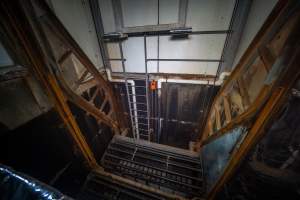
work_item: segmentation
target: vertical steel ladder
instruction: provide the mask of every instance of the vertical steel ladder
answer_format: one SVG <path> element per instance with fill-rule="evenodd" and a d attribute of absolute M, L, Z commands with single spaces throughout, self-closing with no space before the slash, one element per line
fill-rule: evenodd
<path fill-rule="evenodd" d="M 120 50 L 122 65 L 122 70 L 125 82 L 126 93 L 128 104 L 129 111 L 129 115 L 132 127 L 133 137 L 138 140 L 141 139 L 151 141 L 150 117 L 149 102 L 149 77 L 146 62 L 145 63 L 145 75 L 139 76 L 138 78 L 130 77 L 129 79 L 125 66 L 125 61 L 123 51 L 122 43 L 120 40 L 119 45 Z"/>

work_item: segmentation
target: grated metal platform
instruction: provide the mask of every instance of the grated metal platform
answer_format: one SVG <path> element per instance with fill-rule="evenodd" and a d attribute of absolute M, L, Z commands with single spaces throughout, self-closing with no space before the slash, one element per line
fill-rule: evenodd
<path fill-rule="evenodd" d="M 171 198 L 169 198 L 159 194 L 143 190 L 139 188 L 125 184 L 120 181 L 113 180 L 109 175 L 105 175 L 105 173 L 97 172 L 91 172 L 88 177 L 80 193 L 76 199 L 79 200 L 97 200 L 101 199 L 106 200 L 166 200 Z"/>
<path fill-rule="evenodd" d="M 201 160 L 200 156 L 189 151 L 145 141 L 131 139 L 131 138 L 120 136 L 115 136 L 111 142 L 102 158 L 102 165 L 106 171 L 135 181 L 169 193 L 179 195 L 186 198 L 201 197 L 205 190 L 204 185 L 203 172 Z"/>

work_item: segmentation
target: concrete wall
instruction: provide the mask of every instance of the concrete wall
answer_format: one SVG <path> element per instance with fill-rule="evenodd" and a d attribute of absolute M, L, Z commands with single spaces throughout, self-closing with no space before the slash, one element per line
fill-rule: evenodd
<path fill-rule="evenodd" d="M 103 65 L 100 53 L 94 26 L 89 6 L 88 0 L 48 0 L 50 6 L 74 38 L 96 66 L 99 68 Z M 159 58 L 216 59 L 220 58 L 226 35 L 194 35 L 185 40 L 171 40 L 169 36 L 160 37 L 160 53 Z M 179 0 L 160 0 L 159 11 L 156 0 L 121 0 L 124 23 L 125 27 L 148 25 L 156 25 L 158 21 L 158 11 L 160 24 L 177 23 L 178 19 Z M 213 0 L 209 1 L 205 0 L 189 0 L 188 4 L 186 25 L 192 27 L 194 31 L 217 30 L 224 30 L 228 29 L 229 24 L 234 5 L 235 0 Z M 266 1 L 253 0 L 248 18 L 233 65 L 235 66 L 271 11 L 278 0 L 264 0 Z M 160 62 L 154 61 L 148 63 L 148 72 L 200 74 L 206 74 L 215 75 L 219 63 L 200 62 Z M 130 38 L 123 43 L 124 56 L 127 60 L 125 64 L 127 72 L 145 72 L 144 51 L 143 38 Z M 100 8 L 105 32 L 107 33 L 116 31 L 112 4 L 112 0 L 99 0 Z M 147 38 L 147 44 L 148 58 L 158 58 L 157 52 L 158 38 L 156 37 Z M 110 58 L 120 58 L 120 52 L 117 44 L 108 44 Z M 122 72 L 121 62 L 117 61 L 111 61 L 113 71 L 118 72 Z"/>
<path fill-rule="evenodd" d="M 29 87 L 27 82 L 23 79 L 15 79 L 17 80 L 8 81 L 0 84 L 0 96 L 1 94 L 0 103 L 0 123 L 8 129 L 14 129 L 19 126 L 24 124 L 45 112 L 46 112 L 51 108 L 48 100 L 46 98 L 42 103 L 46 106 L 41 107 L 41 105 L 36 101 L 38 101 L 34 95 L 41 96 L 45 95 L 42 90 L 38 93 L 37 91 L 31 91 Z M 35 93 L 33 96 L 33 92 Z"/>
<path fill-rule="evenodd" d="M 2 45 L 0 42 L 0 96 L 0 130 L 2 125 L 4 129 L 14 129 L 19 126 L 29 121 L 47 111 L 51 109 L 52 105 L 49 101 L 43 89 L 34 77 L 30 74 L 26 74 L 26 77 L 20 77 L 15 79 L 2 81 L 1 76 L 6 76 L 6 74 L 13 73 L 16 68 L 13 60 Z M 22 68 L 20 65 L 18 69 Z"/>
<path fill-rule="evenodd" d="M 48 5 L 52 8 L 59 19 L 61 21 L 68 31 L 91 60 L 95 66 L 99 69 L 103 66 L 101 56 L 94 24 L 90 9 L 89 2 L 88 0 L 48 0 Z"/>
<path fill-rule="evenodd" d="M 265 1 L 257 0 L 253 0 L 248 17 L 240 42 L 233 64 L 233 66 L 237 66 L 236 65 L 247 48 L 250 44 L 253 39 L 262 26 L 264 22 L 274 7 L 278 0 L 263 0 Z"/>
<path fill-rule="evenodd" d="M 223 35 L 191 35 L 188 39 L 172 40 L 170 36 L 161 36 L 159 43 L 160 53 L 159 58 L 166 58 L 191 59 L 220 59 L 226 36 L 224 33 Z M 224 30 L 228 29 L 229 24 L 234 6 L 234 0 L 221 0 L 223 1 L 213 0 L 209 1 L 205 0 L 190 0 L 188 4 L 186 25 L 192 27 L 193 31 Z M 158 19 L 158 6 L 156 0 L 127 0 L 121 1 L 124 23 L 125 27 L 130 26 L 157 25 Z M 215 75 L 219 63 L 206 62 L 159 62 L 159 72 L 170 73 L 205 74 Z M 124 56 L 127 60 L 125 64 L 127 72 L 145 72 L 144 47 L 143 38 L 129 38 L 123 42 L 123 46 Z M 178 17 L 179 1 L 164 0 L 160 0 L 159 11 L 159 20 L 160 24 L 174 23 L 178 22 Z M 103 19 L 105 33 L 116 31 L 111 0 L 99 0 L 101 13 Z M 147 58 L 158 58 L 157 52 L 158 37 L 149 37 L 147 40 Z M 120 58 L 120 53 L 117 44 L 109 44 L 109 53 L 111 58 Z M 158 63 L 154 61 L 149 63 L 148 68 L 148 72 L 158 72 Z M 112 61 L 112 70 L 118 72 L 122 71 L 121 62 Z"/>

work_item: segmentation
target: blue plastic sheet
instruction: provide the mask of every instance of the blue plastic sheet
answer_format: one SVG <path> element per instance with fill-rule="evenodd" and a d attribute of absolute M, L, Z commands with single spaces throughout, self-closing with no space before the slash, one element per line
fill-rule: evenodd
<path fill-rule="evenodd" d="M 4 165 L 0 165 L 0 199 L 3 200 L 41 200 L 58 200 L 71 199 L 61 193 L 57 190 L 47 185 L 24 174 L 15 171 Z"/>
<path fill-rule="evenodd" d="M 206 183 L 206 189 L 209 191 L 216 182 L 220 176 L 223 172 L 228 162 L 230 157 L 233 150 L 243 138 L 243 137 L 246 133 L 244 128 L 242 127 L 237 127 L 216 140 L 204 146 L 202 151 L 201 154 L 203 161 L 203 168 L 205 173 Z"/>

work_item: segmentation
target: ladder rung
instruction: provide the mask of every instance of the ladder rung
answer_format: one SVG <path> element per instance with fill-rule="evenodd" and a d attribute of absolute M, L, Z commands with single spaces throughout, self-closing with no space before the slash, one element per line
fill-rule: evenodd
<path fill-rule="evenodd" d="M 135 128 L 134 126 L 134 129 L 139 131 L 140 132 L 145 134 L 149 134 L 150 131 L 149 131 L 145 129 Z"/>
<path fill-rule="evenodd" d="M 131 87 L 142 88 L 146 88 L 146 86 L 141 86 L 131 85 Z"/>
<path fill-rule="evenodd" d="M 147 113 L 147 111 L 134 109 L 130 109 L 133 111 L 142 112 Z"/>
<path fill-rule="evenodd" d="M 144 129 L 143 129 L 139 129 L 139 132 L 147 133 L 148 135 L 149 131 Z"/>
<path fill-rule="evenodd" d="M 150 136 L 148 135 L 140 134 L 140 137 L 144 138 L 148 138 Z"/>
<path fill-rule="evenodd" d="M 149 136 L 149 134 L 140 133 L 139 135 L 145 136 Z"/>
<path fill-rule="evenodd" d="M 141 119 L 145 119 L 142 117 L 137 117 L 139 116 L 135 117 L 134 116 L 130 118 L 135 121 L 136 120 Z M 143 126 L 148 126 L 148 124 L 142 123 L 138 123 L 140 122 L 136 123 Z"/>
<path fill-rule="evenodd" d="M 133 94 L 129 94 L 129 96 L 137 96 L 146 97 L 146 93 L 145 95 L 139 95 Z"/>
<path fill-rule="evenodd" d="M 142 123 L 138 123 L 138 125 L 143 125 L 148 126 L 149 124 Z"/>
<path fill-rule="evenodd" d="M 148 132 L 148 131 L 149 130 L 145 129 L 138 128 L 139 131 Z M 134 128 L 136 128 L 135 125 Z"/>
<path fill-rule="evenodd" d="M 132 120 L 138 120 L 139 122 L 139 119 L 145 119 L 145 120 L 149 118 L 143 118 L 147 116 L 137 116 L 132 118 L 134 119 Z"/>
<path fill-rule="evenodd" d="M 136 118 L 141 119 L 148 119 L 148 117 L 141 117 L 137 116 Z"/>
<path fill-rule="evenodd" d="M 143 105 L 147 106 L 148 105 L 144 103 L 132 102 L 130 100 L 130 103 Z"/>

